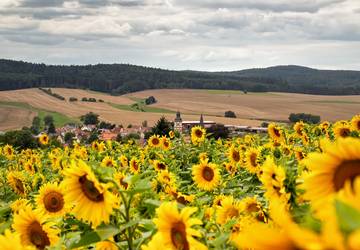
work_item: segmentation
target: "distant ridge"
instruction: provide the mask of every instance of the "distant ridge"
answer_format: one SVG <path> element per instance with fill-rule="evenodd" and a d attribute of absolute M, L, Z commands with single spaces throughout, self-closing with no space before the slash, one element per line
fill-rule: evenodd
<path fill-rule="evenodd" d="M 74 65 L 67 66 L 63 65 L 49 65 L 10 60 L 0 58 L 0 90 L 10 90 L 37 87 L 62 87 L 87 89 L 110 93 L 115 95 L 150 89 L 177 88 L 208 89 L 238 90 L 256 92 L 271 91 L 331 95 L 351 95 L 360 94 L 360 71 L 346 70 L 321 70 L 295 65 L 283 65 L 264 68 L 257 68 L 226 72 L 215 72 L 193 71 L 189 70 L 183 71 L 168 70 L 127 64 L 118 64 Z"/>

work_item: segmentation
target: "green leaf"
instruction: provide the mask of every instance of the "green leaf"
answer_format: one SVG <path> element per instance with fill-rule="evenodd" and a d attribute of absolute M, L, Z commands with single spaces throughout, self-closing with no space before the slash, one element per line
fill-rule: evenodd
<path fill-rule="evenodd" d="M 92 232 L 87 232 L 83 234 L 78 242 L 74 242 L 74 243 L 70 245 L 70 249 L 72 249 L 80 247 L 89 245 L 93 243 L 95 243 L 101 241 L 101 239 L 99 235 L 94 231 L 90 231 Z"/>
<path fill-rule="evenodd" d="M 348 234 L 349 233 L 353 232 L 355 230 L 360 229 L 360 211 L 359 211 L 345 203 L 342 202 L 338 200 L 335 201 L 335 206 L 339 224 L 342 231 Z"/>
<path fill-rule="evenodd" d="M 120 229 L 116 227 L 111 225 L 106 225 L 108 226 L 101 226 L 98 228 L 97 228 L 96 232 L 99 236 L 102 239 L 100 240 L 105 240 L 117 234 L 121 231 Z"/>

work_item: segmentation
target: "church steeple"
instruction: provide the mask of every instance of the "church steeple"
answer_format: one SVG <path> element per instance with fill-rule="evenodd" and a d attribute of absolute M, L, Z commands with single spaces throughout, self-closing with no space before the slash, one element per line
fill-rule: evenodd
<path fill-rule="evenodd" d="M 201 114 L 200 119 L 200 126 L 204 128 L 204 123 L 203 114 Z"/>
<path fill-rule="evenodd" d="M 174 121 L 174 130 L 181 132 L 182 132 L 183 128 L 181 115 L 179 111 L 177 111 L 175 120 Z"/>

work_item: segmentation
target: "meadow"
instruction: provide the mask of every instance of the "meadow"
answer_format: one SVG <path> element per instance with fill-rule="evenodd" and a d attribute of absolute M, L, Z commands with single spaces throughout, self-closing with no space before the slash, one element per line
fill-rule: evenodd
<path fill-rule="evenodd" d="M 30 126 L 32 118 L 36 115 L 44 116 L 48 114 L 56 116 L 55 125 L 60 126 L 67 122 L 77 122 L 81 116 L 90 111 L 99 114 L 101 120 L 125 126 L 129 124 L 140 125 L 145 119 L 151 127 L 163 114 L 168 120 L 173 121 L 176 112 L 181 111 L 183 120 L 199 120 L 200 114 L 204 114 L 206 120 L 211 120 L 220 123 L 231 125 L 239 125 L 258 126 L 264 121 L 287 121 L 290 113 L 310 113 L 321 116 L 322 120 L 334 121 L 342 119 L 350 119 L 360 108 L 359 96 L 318 96 L 301 94 L 279 93 L 249 93 L 245 94 L 241 91 L 203 90 L 191 90 L 187 89 L 179 90 L 153 90 L 137 92 L 119 96 L 113 96 L 102 93 L 77 89 L 52 88 L 52 91 L 65 97 L 65 101 L 57 99 L 37 89 L 26 89 L 0 92 L 0 116 L 2 121 L 0 125 L 0 131 Z M 151 95 L 157 99 L 157 103 L 150 105 L 142 105 L 143 100 Z M 224 112 L 229 110 L 235 111 L 237 118 L 224 118 Z M 84 102 L 80 101 L 82 97 L 100 99 L 105 102 Z M 78 102 L 69 102 L 70 97 L 78 98 Z M 138 108 L 134 108 L 134 104 L 139 104 Z M 17 110 L 11 113 L 10 110 Z"/>
<path fill-rule="evenodd" d="M 299 122 L 290 127 L 273 123 L 268 126 L 268 135 L 249 134 L 225 140 L 210 139 L 202 127 L 194 127 L 191 131 L 191 140 L 187 143 L 183 137 L 172 131 L 166 136 L 153 135 L 144 147 L 133 141 L 123 144 L 113 141 L 96 141 L 89 145 L 74 144 L 70 147 L 54 147 L 51 139 L 45 133 L 39 138 L 40 148 L 19 151 L 8 145 L 2 145 L 0 151 L 0 249 L 88 249 L 92 247 L 99 249 L 195 249 L 345 249 L 354 250 L 360 247 L 360 114 L 349 120 L 341 120 L 334 123 L 324 122 L 318 125 L 311 125 Z"/>

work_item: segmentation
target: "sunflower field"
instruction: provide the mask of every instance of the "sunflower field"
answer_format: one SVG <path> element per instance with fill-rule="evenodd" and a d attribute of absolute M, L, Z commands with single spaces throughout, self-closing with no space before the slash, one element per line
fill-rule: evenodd
<path fill-rule="evenodd" d="M 0 250 L 35 249 L 162 249 L 197 250 L 210 249 L 360 249 L 360 114 L 348 121 L 324 122 L 318 125 L 311 125 L 299 122 L 292 126 L 276 124 L 269 124 L 267 135 L 250 134 L 226 140 L 209 139 L 204 128 L 193 127 L 190 142 L 181 136 L 175 137 L 174 131 L 165 137 L 153 135 L 146 146 L 140 146 L 131 141 L 123 145 L 115 141 L 95 142 L 88 146 L 76 144 L 71 147 L 51 147 L 47 135 L 40 137 L 41 148 L 18 151 L 7 144 L 0 147 Z"/>

